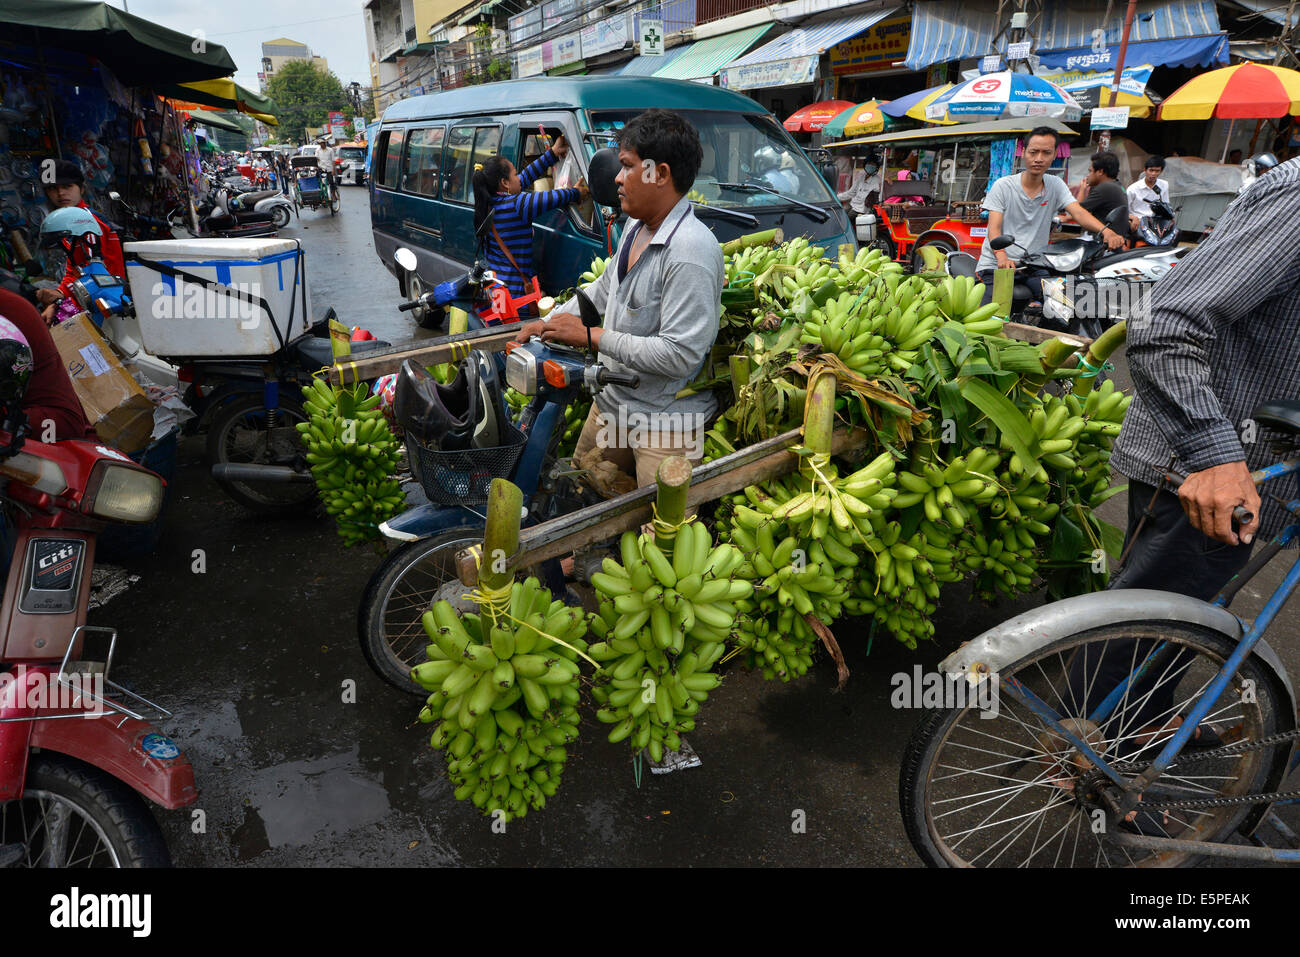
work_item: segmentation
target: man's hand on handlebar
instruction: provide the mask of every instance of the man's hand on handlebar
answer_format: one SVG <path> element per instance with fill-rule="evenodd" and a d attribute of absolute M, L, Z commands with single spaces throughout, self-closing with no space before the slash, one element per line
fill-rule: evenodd
<path fill-rule="evenodd" d="M 1109 249 L 1114 250 L 1122 248 L 1125 244 L 1125 238 L 1114 230 L 1108 227 L 1101 233 L 1101 238 L 1105 242 Z"/>
<path fill-rule="evenodd" d="M 588 343 L 588 331 L 579 317 L 570 313 L 560 313 L 549 316 L 542 324 L 541 338 L 545 342 L 576 347 L 586 347 Z M 598 350 L 601 333 L 600 327 L 590 329 L 590 342 L 593 350 Z"/>
<path fill-rule="evenodd" d="M 1231 545 L 1250 543 L 1258 530 L 1261 499 L 1244 460 L 1211 467 L 1188 475 L 1177 491 L 1180 502 L 1192 525 L 1210 538 Z M 1244 506 L 1251 514 L 1250 522 L 1234 532 L 1232 512 L 1238 506 Z"/>
<path fill-rule="evenodd" d="M 998 267 L 1003 267 L 1014 268 L 1017 263 L 1007 255 L 1006 251 L 998 248 L 995 252 Z"/>
<path fill-rule="evenodd" d="M 535 336 L 541 337 L 546 322 L 539 320 L 535 320 L 522 324 L 518 333 L 513 341 L 521 343 L 525 343 Z"/>

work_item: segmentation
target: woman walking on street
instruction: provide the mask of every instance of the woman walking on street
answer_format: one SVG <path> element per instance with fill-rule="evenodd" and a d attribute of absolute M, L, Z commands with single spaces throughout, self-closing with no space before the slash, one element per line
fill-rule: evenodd
<path fill-rule="evenodd" d="M 473 176 L 476 233 L 486 219 L 490 210 L 494 212 L 492 226 L 487 235 L 485 248 L 487 265 L 507 287 L 513 296 L 521 296 L 531 289 L 531 280 L 534 275 L 532 255 L 533 247 L 532 223 L 538 215 L 555 208 L 586 200 L 591 195 L 584 179 L 575 187 L 539 192 L 529 191 L 532 183 L 567 154 L 568 146 L 561 135 L 553 146 L 520 173 L 504 156 L 491 156 Z"/>

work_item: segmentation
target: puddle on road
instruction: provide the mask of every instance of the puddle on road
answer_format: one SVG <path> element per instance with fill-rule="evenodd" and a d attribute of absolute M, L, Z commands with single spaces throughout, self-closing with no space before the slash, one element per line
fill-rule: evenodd
<path fill-rule="evenodd" d="M 231 841 L 240 861 L 249 860 L 272 848 L 309 845 L 325 834 L 339 834 L 380 821 L 391 811 L 388 794 L 376 775 L 369 774 L 360 768 L 359 748 L 320 759 L 288 762 L 253 772 L 249 782 L 243 823 L 235 831 Z"/>

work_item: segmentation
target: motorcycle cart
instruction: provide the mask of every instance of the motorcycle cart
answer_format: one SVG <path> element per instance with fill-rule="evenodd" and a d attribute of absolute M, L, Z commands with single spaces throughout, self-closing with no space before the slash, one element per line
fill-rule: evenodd
<path fill-rule="evenodd" d="M 315 156 L 297 156 L 291 158 L 291 169 L 294 180 L 293 196 L 296 210 L 307 208 L 315 210 L 327 206 L 331 215 L 335 215 L 339 207 L 339 197 L 325 175 L 317 166 Z"/>
<path fill-rule="evenodd" d="M 935 170 L 933 179 L 896 179 L 902 166 L 882 163 L 882 187 L 879 200 L 857 224 L 857 237 L 862 244 L 874 246 L 918 272 L 926 268 L 919 250 L 933 245 L 945 254 L 962 250 L 978 257 L 988 230 L 981 202 L 989 174 L 990 144 L 996 141 L 1017 138 L 1039 124 L 1052 126 L 1066 139 L 1076 135 L 1075 131 L 1059 121 L 1037 117 L 1006 119 L 881 134 L 826 144 L 827 149 L 858 148 L 871 155 L 881 150 L 893 150 L 900 161 L 912 151 L 920 152 L 925 165 Z M 893 197 L 920 197 L 921 203 L 886 202 Z"/>

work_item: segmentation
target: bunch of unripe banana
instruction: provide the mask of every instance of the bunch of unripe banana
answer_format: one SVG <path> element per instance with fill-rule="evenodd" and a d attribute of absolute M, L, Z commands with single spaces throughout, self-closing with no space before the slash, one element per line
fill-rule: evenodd
<path fill-rule="evenodd" d="M 458 800 L 469 800 L 486 814 L 501 811 L 505 820 L 524 816 L 530 808 L 539 811 L 558 788 L 569 745 L 577 740 L 580 698 L 578 652 L 585 650 L 585 613 L 556 599 L 533 578 L 512 584 L 507 614 L 498 614 L 484 604 L 479 612 L 460 616 L 447 601 L 438 601 L 423 617 L 422 624 L 432 643 L 426 648 L 429 660 L 412 669 L 412 679 L 431 692 L 419 720 L 434 724 L 430 745 L 446 752 L 447 771 Z"/>
<path fill-rule="evenodd" d="M 998 333 L 1002 328 L 1003 320 L 996 317 L 998 310 L 997 303 L 981 304 L 987 286 L 967 276 L 950 276 L 934 285 L 933 296 L 941 316 L 948 320 L 961 322 L 968 332 L 983 333 Z"/>
<path fill-rule="evenodd" d="M 652 761 L 660 761 L 665 751 L 680 748 L 680 734 L 692 729 L 701 703 L 722 680 L 710 671 L 724 653 L 724 644 L 735 624 L 737 603 L 754 593 L 749 581 L 731 579 L 744 558 L 727 542 L 714 547 L 707 527 L 692 519 L 676 529 L 667 555 L 651 534 L 625 533 L 620 542 L 621 561 L 606 557 L 602 572 L 591 575 L 591 583 L 601 597 L 600 613 L 592 619 L 592 636 L 599 639 L 586 650 L 601 665 L 592 694 L 601 707 L 596 717 L 611 726 L 609 741 L 628 740 L 635 749 L 647 748 Z"/>
<path fill-rule="evenodd" d="M 803 325 L 800 341 L 819 348 L 822 353 L 835 355 L 854 371 L 868 378 L 904 372 L 914 364 L 920 347 L 931 338 L 943 323 L 937 302 L 926 296 L 926 282 L 915 275 L 891 288 L 891 277 L 878 278 L 862 292 L 845 292 L 810 312 Z"/>
<path fill-rule="evenodd" d="M 306 456 L 325 510 L 336 518 L 340 538 L 348 546 L 379 538 L 378 526 L 404 507 L 404 496 L 398 483 L 393 477 L 399 457 L 399 446 L 380 407 L 380 396 L 368 396 L 364 385 L 354 390 L 333 388 L 317 377 L 311 385 L 303 388 L 304 406 L 310 420 L 295 426 L 307 450 Z"/>
<path fill-rule="evenodd" d="M 580 277 L 580 284 L 584 289 L 594 283 L 600 278 L 608 264 L 609 259 L 597 257 L 593 259 L 588 270 L 583 272 Z"/>

